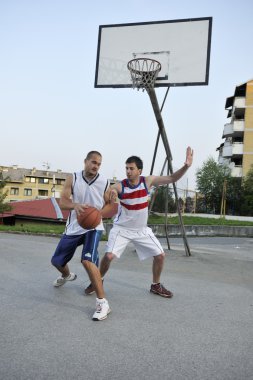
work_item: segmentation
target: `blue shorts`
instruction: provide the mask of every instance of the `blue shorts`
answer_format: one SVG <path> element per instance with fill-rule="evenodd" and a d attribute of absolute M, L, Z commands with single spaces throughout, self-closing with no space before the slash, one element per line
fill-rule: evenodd
<path fill-rule="evenodd" d="M 59 242 L 54 254 L 51 260 L 52 265 L 57 267 L 59 266 L 64 267 L 72 258 L 78 246 L 83 245 L 82 253 L 81 257 L 81 261 L 87 260 L 93 263 L 97 266 L 99 265 L 99 259 L 98 246 L 102 235 L 102 231 L 91 230 L 81 235 L 68 235 L 64 234 Z"/>

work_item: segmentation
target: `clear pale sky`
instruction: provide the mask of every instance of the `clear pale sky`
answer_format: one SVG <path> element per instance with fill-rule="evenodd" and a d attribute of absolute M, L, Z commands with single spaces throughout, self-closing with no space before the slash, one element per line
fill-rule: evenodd
<path fill-rule="evenodd" d="M 173 157 L 174 171 L 184 163 L 186 146 L 190 145 L 195 153 L 194 163 L 182 182 L 183 186 L 195 189 L 195 171 L 211 156 L 217 159 L 216 147 L 220 146 L 224 124 L 228 121 L 224 106 L 227 97 L 234 95 L 234 87 L 253 78 L 253 4 L 252 0 L 190 0 L 177 1 L 161 0 L 141 0 L 137 1 L 99 0 L 95 1 L 75 0 L 0 0 L 0 124 L 1 128 L 0 165 L 10 166 L 15 164 L 21 167 L 42 169 L 45 162 L 49 163 L 51 170 L 61 169 L 70 172 L 83 169 L 83 158 L 89 150 L 97 149 L 104 155 L 101 171 L 109 178 L 116 176 L 119 180 L 125 176 L 125 159 L 131 155 L 139 155 L 144 161 L 144 174 L 149 174 L 157 135 L 157 125 L 148 95 L 131 89 L 104 89 L 94 88 L 95 68 L 99 25 L 183 19 L 202 17 L 213 17 L 209 86 L 171 88 L 162 113 Z M 164 149 L 160 143 L 154 174 L 160 174 L 165 157 Z M 166 88 L 156 89 L 158 100 L 163 101 Z"/>

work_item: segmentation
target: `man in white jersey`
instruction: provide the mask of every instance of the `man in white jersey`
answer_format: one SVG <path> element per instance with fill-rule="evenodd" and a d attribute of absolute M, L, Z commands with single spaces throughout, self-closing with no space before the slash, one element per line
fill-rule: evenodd
<path fill-rule="evenodd" d="M 165 288 L 160 282 L 160 278 L 164 263 L 165 254 L 160 243 L 152 231 L 147 225 L 148 215 L 148 194 L 151 187 L 173 183 L 179 180 L 186 172 L 191 165 L 193 160 L 193 151 L 189 146 L 186 151 L 186 159 L 183 167 L 171 175 L 165 176 L 156 176 L 152 175 L 145 177 L 141 176 L 143 165 L 142 160 L 136 156 L 129 157 L 126 162 L 126 172 L 127 178 L 111 186 L 117 194 L 120 201 L 119 211 L 113 222 L 113 227 L 110 232 L 106 248 L 106 253 L 101 261 L 100 270 L 102 279 L 110 267 L 111 262 L 115 257 L 120 258 L 129 243 L 133 243 L 140 260 L 153 257 L 153 265 L 152 269 L 153 275 L 153 282 L 149 291 L 166 298 L 171 298 L 174 294 Z M 86 290 L 86 295 L 89 289 L 91 295 L 92 283 Z"/>
<path fill-rule="evenodd" d="M 60 206 L 62 209 L 71 210 L 66 225 L 65 232 L 62 237 L 51 260 L 52 264 L 62 274 L 54 282 L 54 286 L 57 287 L 64 285 L 67 281 L 72 281 L 76 279 L 76 274 L 70 272 L 68 263 L 72 258 L 78 246 L 83 245 L 81 259 L 83 266 L 87 272 L 97 297 L 96 302 L 96 311 L 93 316 L 93 320 L 104 320 L 110 312 L 110 308 L 108 302 L 105 297 L 101 276 L 98 267 L 99 261 L 98 246 L 102 233 L 104 229 L 102 221 L 95 229 L 89 230 L 84 229 L 77 223 L 77 215 L 81 213 L 87 207 L 92 206 L 102 210 L 105 204 L 109 204 L 111 193 L 109 187 L 109 181 L 98 173 L 102 161 L 102 157 L 100 153 L 96 151 L 90 151 L 87 155 L 84 161 L 84 170 L 81 171 L 67 177 L 65 183 L 60 199 Z"/>

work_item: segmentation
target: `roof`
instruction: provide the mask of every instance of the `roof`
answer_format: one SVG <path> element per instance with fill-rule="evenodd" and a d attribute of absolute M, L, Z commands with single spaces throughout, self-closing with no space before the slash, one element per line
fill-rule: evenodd
<path fill-rule="evenodd" d="M 42 178 L 46 177 L 49 178 L 62 179 L 66 179 L 67 175 L 71 174 L 69 173 L 60 171 L 38 170 L 36 168 L 30 169 L 23 168 L 19 168 L 16 166 L 8 167 L 4 166 L 0 166 L 1 172 L 2 170 L 3 179 L 9 178 L 10 181 L 17 182 L 23 182 L 25 177 L 29 177 Z"/>
<path fill-rule="evenodd" d="M 8 212 L 3 212 L 5 213 L 0 213 L 0 219 L 5 218 L 13 217 L 14 215 L 13 214 Z"/>
<path fill-rule="evenodd" d="M 59 206 L 59 200 L 53 197 L 51 198 L 41 199 L 37 200 L 19 201 L 11 203 L 12 208 L 11 213 L 16 216 L 28 217 L 41 219 L 66 220 L 69 214 L 69 210 L 61 210 Z"/>

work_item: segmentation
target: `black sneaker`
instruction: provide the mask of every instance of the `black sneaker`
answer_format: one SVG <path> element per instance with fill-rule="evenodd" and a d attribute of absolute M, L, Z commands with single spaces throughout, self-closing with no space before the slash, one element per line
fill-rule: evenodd
<path fill-rule="evenodd" d="M 95 290 L 92 284 L 91 282 L 87 288 L 86 287 L 84 291 L 86 295 L 91 295 L 95 293 Z"/>
<path fill-rule="evenodd" d="M 91 282 L 87 288 L 85 288 L 84 293 L 87 295 L 91 295 L 95 293 L 95 290 L 92 284 Z M 103 279 L 102 282 L 103 284 Z"/>
<path fill-rule="evenodd" d="M 171 298 L 173 297 L 173 293 L 165 288 L 162 284 L 158 283 L 159 284 L 152 284 L 150 289 L 150 293 L 151 292 L 155 294 L 159 295 L 166 298 Z"/>

